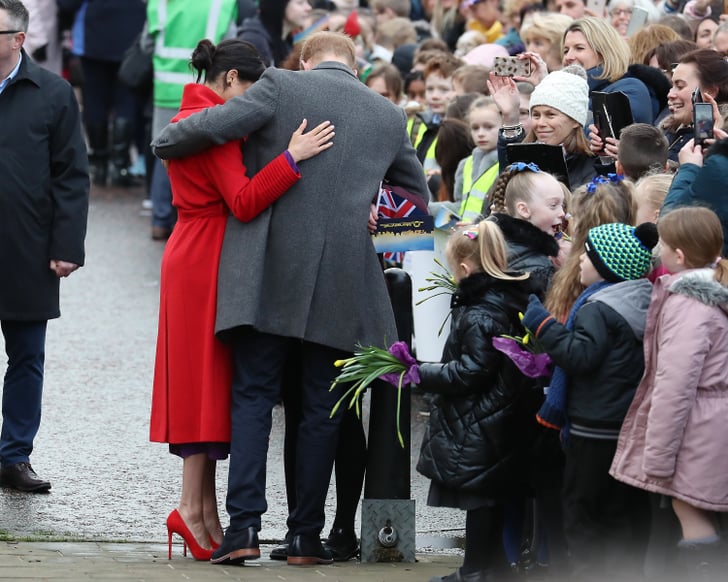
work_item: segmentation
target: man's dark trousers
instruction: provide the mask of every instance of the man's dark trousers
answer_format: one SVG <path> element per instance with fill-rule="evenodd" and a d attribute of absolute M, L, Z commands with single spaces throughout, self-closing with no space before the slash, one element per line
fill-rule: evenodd
<path fill-rule="evenodd" d="M 8 360 L 8 364 L 4 380 L 2 400 L 2 429 L 0 437 L 0 463 L 4 466 L 11 466 L 21 462 L 28 462 L 33 448 L 33 441 L 40 426 L 45 347 L 47 321 L 9 321 L 3 320 L 1 324 Z"/>
<path fill-rule="evenodd" d="M 252 526 L 260 531 L 262 514 L 268 509 L 265 498 L 266 466 L 272 409 L 281 399 L 281 386 L 289 356 L 301 350 L 301 421 L 298 429 L 296 459 L 296 508 L 288 518 L 288 527 L 292 535 L 300 534 L 318 538 L 325 522 L 324 508 L 336 450 L 341 411 L 330 419 L 331 410 L 343 393 L 343 387 L 330 391 L 332 381 L 339 371 L 334 365 L 334 361 L 351 355 L 337 349 L 297 339 L 267 334 L 246 327 L 237 330 L 233 341 L 234 357 L 231 450 L 226 508 L 230 516 L 230 528 L 233 533 Z"/>

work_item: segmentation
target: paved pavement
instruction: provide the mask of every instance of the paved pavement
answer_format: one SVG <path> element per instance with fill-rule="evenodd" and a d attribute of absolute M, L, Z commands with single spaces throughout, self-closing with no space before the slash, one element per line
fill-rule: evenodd
<path fill-rule="evenodd" d="M 406 582 L 424 582 L 431 577 L 448 574 L 460 565 L 461 557 L 438 553 L 419 553 L 416 563 L 387 563 L 365 564 L 355 561 L 324 566 L 291 566 L 265 558 L 250 562 L 243 566 L 221 566 L 200 562 L 182 556 L 182 546 L 173 545 L 173 560 L 167 560 L 167 544 L 108 543 L 7 542 L 0 544 L 0 580 L 116 580 L 154 582 L 195 581 L 212 582 L 218 580 L 254 582 L 258 581 L 323 582 L 329 581 Z"/>
<path fill-rule="evenodd" d="M 36 471 L 54 484 L 50 495 L 30 495 L 0 488 L 0 541 L 0 563 L 0 579 L 89 579 L 94 576 L 120 579 L 159 580 L 212 578 L 305 580 L 326 576 L 338 579 L 426 580 L 430 576 L 450 572 L 459 559 L 426 552 L 417 565 L 378 565 L 370 567 L 352 563 L 312 570 L 288 567 L 262 560 L 254 567 L 237 568 L 215 567 L 179 557 L 167 563 L 165 517 L 178 501 L 182 465 L 163 445 L 148 442 L 148 423 L 159 291 L 159 265 L 164 245 L 150 240 L 149 217 L 140 213 L 142 190 L 94 190 L 90 210 L 86 266 L 62 282 L 61 301 L 62 318 L 49 322 L 42 424 L 31 460 Z M 413 405 L 412 497 L 416 502 L 417 551 L 456 545 L 464 527 L 464 512 L 426 507 L 427 481 L 414 470 L 425 421 Z M 284 537 L 286 512 L 282 470 L 282 411 L 276 410 L 270 446 L 268 491 L 270 508 L 264 516 L 261 540 L 271 543 Z M 227 463 L 218 466 L 218 489 L 221 515 L 225 521 L 224 498 Z M 332 518 L 335 506 L 335 490 L 331 487 L 326 512 Z"/>

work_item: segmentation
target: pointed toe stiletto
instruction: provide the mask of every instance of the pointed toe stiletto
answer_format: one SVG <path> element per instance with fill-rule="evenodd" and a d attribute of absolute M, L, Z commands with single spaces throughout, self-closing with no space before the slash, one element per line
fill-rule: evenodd
<path fill-rule="evenodd" d="M 195 560 L 202 561 L 209 561 L 211 557 L 213 550 L 204 548 L 199 544 L 179 513 L 175 508 L 169 515 L 166 521 L 166 525 L 168 534 L 168 559 L 172 558 L 172 534 L 176 534 L 182 537 L 184 541 L 183 548 L 183 555 L 187 556 L 187 547 L 189 547 L 191 553 Z"/>

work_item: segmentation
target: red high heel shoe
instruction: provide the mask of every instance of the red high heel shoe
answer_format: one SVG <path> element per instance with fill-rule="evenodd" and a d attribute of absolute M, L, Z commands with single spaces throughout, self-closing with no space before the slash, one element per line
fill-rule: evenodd
<path fill-rule="evenodd" d="M 168 533 L 168 560 L 172 558 L 172 534 L 175 533 L 182 537 L 184 541 L 183 550 L 183 555 L 186 556 L 188 546 L 193 557 L 199 561 L 209 561 L 214 550 L 201 547 L 179 513 L 175 508 L 169 515 L 166 521 L 166 525 Z"/>

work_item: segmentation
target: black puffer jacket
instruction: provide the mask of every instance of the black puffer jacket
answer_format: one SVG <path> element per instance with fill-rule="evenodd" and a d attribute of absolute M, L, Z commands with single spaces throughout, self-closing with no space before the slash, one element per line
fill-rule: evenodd
<path fill-rule="evenodd" d="M 465 278 L 453 298 L 453 318 L 451 331 L 444 349 L 442 364 L 424 363 L 420 368 L 420 390 L 437 394 L 431 407 L 429 422 L 423 440 L 417 470 L 445 488 L 473 492 L 495 498 L 505 497 L 512 493 L 525 466 L 521 455 L 530 419 L 522 410 L 521 401 L 532 381 L 522 376 L 509 359 L 493 347 L 492 338 L 503 334 L 520 335 L 522 331 L 517 314 L 527 305 L 527 289 L 523 281 L 503 281 L 481 273 Z"/>

